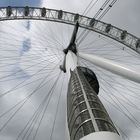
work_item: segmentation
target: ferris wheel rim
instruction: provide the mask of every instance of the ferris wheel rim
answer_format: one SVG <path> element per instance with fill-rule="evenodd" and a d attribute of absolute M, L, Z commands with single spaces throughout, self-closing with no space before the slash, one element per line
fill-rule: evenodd
<path fill-rule="evenodd" d="M 125 30 L 123 30 L 110 24 L 97 20 L 96 19 L 85 16 L 75 13 L 65 11 L 54 9 L 50 9 L 43 7 L 44 8 L 36 7 L 27 7 L 29 6 L 21 7 L 13 7 L 9 6 L 7 7 L 0 7 L 0 21 L 15 20 L 38 20 L 55 22 L 67 24 L 71 25 L 75 25 L 76 22 L 78 22 L 80 27 L 91 31 L 96 32 L 100 34 L 110 38 L 126 46 L 132 50 L 140 54 L 140 38 L 137 37 L 129 33 Z"/>

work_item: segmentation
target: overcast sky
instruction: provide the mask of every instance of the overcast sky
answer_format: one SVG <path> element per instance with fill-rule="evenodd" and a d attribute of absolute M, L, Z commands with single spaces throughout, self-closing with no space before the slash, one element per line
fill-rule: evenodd
<path fill-rule="evenodd" d="M 58 41 L 61 41 L 64 46 L 68 43 L 73 28 L 68 25 L 60 25 L 56 23 L 51 23 L 23 21 L 21 22 L 9 21 L 11 22 L 2 22 L 0 28 L 1 45 L 1 49 L 5 46 L 7 50 L 14 46 L 13 51 L 4 53 L 1 51 L 1 58 L 4 56 L 15 57 L 19 59 L 9 61 L 1 62 L 1 66 L 6 63 L 10 66 L 1 68 L 0 76 L 2 77 L 7 75 L 7 68 L 13 76 L 11 78 L 15 79 L 14 81 L 4 78 L 5 82 L 0 84 L 0 92 L 1 94 L 5 93 L 25 80 L 28 80 L 27 84 L 35 80 L 37 80 L 34 84 L 20 88 L 12 92 L 13 94 L 7 95 L 0 99 L 0 114 L 2 114 L 21 100 L 25 98 L 30 93 L 39 88 L 38 86 L 40 81 L 37 79 L 42 78 L 41 80 L 45 79 L 46 74 L 45 72 L 32 78 L 31 78 L 34 72 L 40 71 L 43 67 L 48 65 L 46 72 L 50 72 L 49 68 L 54 68 L 59 61 L 59 57 L 63 57 L 62 52 L 55 52 L 46 47 L 49 45 L 62 50 Z M 100 95 L 112 118 L 116 125 L 122 130 L 121 134 L 125 136 L 125 134 L 129 136 L 125 139 L 135 140 L 139 140 L 140 132 L 139 122 L 140 110 L 139 96 L 131 93 L 139 93 L 139 85 L 121 78 L 107 72 L 101 72 L 101 69 L 94 67 L 94 71 L 97 72 L 97 75 L 101 84 Z M 62 74 L 60 78 L 50 101 L 45 103 L 45 107 L 48 104 L 47 108 L 38 132 L 36 136 L 36 140 L 52 139 L 53 140 L 62 140 L 65 136 L 65 119 L 66 101 L 67 79 L 66 75 Z M 125 30 L 139 37 L 140 37 L 140 31 L 139 27 L 140 19 L 140 7 L 139 9 L 140 1 L 138 0 L 118 0 L 113 7 L 102 20 Z M 27 123 L 37 108 L 46 96 L 43 92 L 49 94 L 51 87 L 58 77 L 49 76 L 47 81 L 50 81 L 41 90 L 37 91 L 37 94 L 28 101 L 17 115 L 10 121 L 8 123 L 4 129 L 0 129 L 0 139 L 5 140 L 15 140 Z M 26 5 L 40 7 L 45 7 L 55 9 L 59 9 L 82 14 L 88 4 L 91 0 L 42 0 L 0 0 L 0 7 L 9 5 L 16 6 L 24 6 Z M 124 94 L 118 95 L 118 99 L 125 103 L 126 107 L 129 104 L 137 109 L 129 108 L 134 117 L 130 114 L 133 123 L 126 117 L 127 116 L 114 109 L 112 105 L 116 104 L 113 99 L 112 101 L 107 94 L 106 90 L 110 93 L 118 94 L 119 92 L 130 95 L 127 100 L 123 99 Z M 130 51 L 132 55 L 128 58 L 132 60 L 127 60 L 128 55 L 124 61 L 121 59 L 116 61 L 133 65 L 128 65 L 134 67 L 140 70 L 140 65 L 139 61 L 140 57 L 134 54 Z M 25 135 L 26 129 L 22 134 L 19 140 L 25 136 L 32 140 L 38 128 L 39 120 L 42 120 L 40 115 L 39 119 L 35 121 L 30 132 Z M 0 117 L 0 126 L 3 127 L 8 120 L 20 106 L 22 103 L 3 117 Z M 91 9 L 87 16 L 93 17 L 99 7 L 103 4 L 104 0 L 99 0 L 96 6 Z M 97 54 L 108 58 L 107 54 L 116 56 L 126 55 L 125 52 L 120 51 L 116 53 L 115 51 L 110 53 L 104 54 L 97 51 Z M 50 61 L 51 61 L 51 65 L 46 61 L 35 67 L 28 70 L 27 67 L 45 60 L 48 55 L 52 55 Z M 90 33 L 88 37 L 86 38 L 85 43 L 89 42 L 98 34 Z M 59 70 L 58 68 L 50 73 L 58 76 Z M 102 40 L 103 41 L 95 43 L 95 46 L 104 44 L 107 42 Z M 118 84 L 120 79 L 126 88 L 125 92 L 123 86 Z M 107 104 L 103 98 L 103 97 L 110 101 L 112 104 Z M 34 54 L 36 54 L 35 59 L 28 57 Z M 104 79 L 111 82 L 106 85 Z M 61 84 L 64 88 L 62 94 L 61 94 Z M 55 126 L 51 123 L 56 119 Z M 137 99 L 131 98 L 131 96 L 137 97 Z M 55 44 L 53 44 L 53 40 L 56 40 Z M 38 113 L 41 113 L 39 114 L 43 115 L 43 111 Z M 51 138 L 52 131 L 53 129 L 53 135 Z M 6 42 L 4 38 L 8 38 Z M 123 46 L 118 44 L 120 48 Z M 60 56 L 56 54 L 56 53 L 60 53 Z M 20 71 L 16 75 L 16 71 Z M 115 90 L 116 86 L 119 90 Z M 55 117 L 57 111 L 57 119 Z M 60 96 L 60 103 L 58 100 Z M 59 32 L 59 35 L 55 32 Z M 89 52 L 91 51 L 87 50 L 85 51 Z M 29 61 L 31 58 L 33 61 Z M 25 65 L 22 65 L 23 61 Z M 132 100 L 132 103 L 128 102 Z M 41 109 L 45 111 L 45 108 Z M 126 115 L 128 113 L 126 109 Z M 102 75 L 104 76 L 102 80 Z M 130 86 L 133 87 L 129 89 Z M 110 75 L 110 77 L 106 76 Z"/>

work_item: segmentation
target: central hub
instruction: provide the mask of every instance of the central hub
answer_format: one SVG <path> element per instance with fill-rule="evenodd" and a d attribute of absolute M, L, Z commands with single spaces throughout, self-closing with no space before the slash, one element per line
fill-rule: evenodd
<path fill-rule="evenodd" d="M 69 46 L 65 49 L 63 51 L 66 55 L 70 49 L 73 53 L 77 54 L 77 50 L 75 42 L 74 44 L 69 44 Z"/>
<path fill-rule="evenodd" d="M 66 63 L 65 65 L 66 61 L 66 56 L 68 52 L 68 51 L 72 51 L 76 56 L 77 52 L 76 43 L 75 43 L 78 30 L 79 26 L 79 24 L 80 23 L 76 22 L 73 32 L 70 42 L 67 48 L 62 51 L 66 54 L 65 55 L 64 58 L 63 63 L 64 64 L 60 65 L 60 68 L 65 74 L 66 70 L 66 65 L 65 67 Z"/>

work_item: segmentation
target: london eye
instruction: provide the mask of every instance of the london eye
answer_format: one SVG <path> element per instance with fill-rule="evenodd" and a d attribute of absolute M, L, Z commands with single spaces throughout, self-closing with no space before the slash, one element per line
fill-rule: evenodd
<path fill-rule="evenodd" d="M 124 140 L 138 140 L 140 135 L 140 121 L 139 117 L 140 113 L 139 101 L 140 81 L 140 38 L 130 33 L 126 29 L 122 29 L 117 27 L 111 23 L 104 22 L 103 18 L 107 15 L 116 3 L 117 6 L 117 0 L 106 0 L 98 5 L 100 0 L 90 0 L 87 4 L 81 13 L 59 9 L 52 9 L 44 6 L 40 7 L 28 6 L 13 6 L 11 1 L 11 6 L 1 6 L 0 9 L 0 82 L 0 139 L 5 140 L 60 140 L 64 139 L 77 140 L 105 139 Z M 92 16 L 87 14 L 95 7 L 96 11 Z"/>

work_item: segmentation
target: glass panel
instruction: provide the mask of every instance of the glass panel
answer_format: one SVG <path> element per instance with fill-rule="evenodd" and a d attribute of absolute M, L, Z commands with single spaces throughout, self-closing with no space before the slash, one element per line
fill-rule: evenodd
<path fill-rule="evenodd" d="M 94 101 L 89 101 L 90 107 L 93 108 L 102 109 L 102 108 L 100 104 Z"/>
<path fill-rule="evenodd" d="M 117 132 L 114 126 L 109 123 L 109 122 L 102 120 L 99 119 L 97 120 L 96 121 L 100 131 L 104 131 Z"/>
<path fill-rule="evenodd" d="M 78 114 L 82 111 L 86 109 L 87 109 L 86 104 L 87 103 L 83 102 L 79 104 L 75 107 L 74 107 L 68 116 L 68 120 L 70 121 L 74 118 L 76 118 L 77 114 Z"/>
<path fill-rule="evenodd" d="M 73 105 L 76 105 L 81 102 L 85 100 L 84 99 L 83 95 L 79 95 L 81 96 L 75 96 L 75 97 L 72 102 Z"/>
<path fill-rule="evenodd" d="M 92 110 L 93 113 L 95 118 L 100 118 L 107 119 L 108 117 L 106 113 L 102 111 L 93 109 Z"/>
<path fill-rule="evenodd" d="M 95 132 L 95 131 L 92 124 L 91 120 L 89 121 L 87 121 L 80 126 L 77 130 L 74 136 L 73 140 L 78 140 L 82 137 L 87 135 L 93 132 Z"/>
<path fill-rule="evenodd" d="M 96 101 L 98 99 L 93 95 L 87 95 L 87 99 L 89 100 L 93 100 Z"/>
<path fill-rule="evenodd" d="M 73 133 L 75 133 L 74 129 L 75 131 L 82 123 L 90 118 L 88 111 L 87 110 L 82 112 L 76 113 L 76 116 L 74 113 L 72 120 L 69 122 L 70 134 Z"/>

